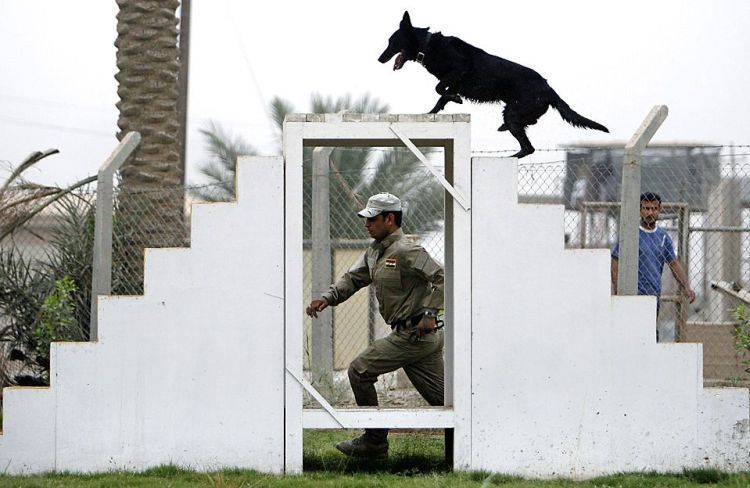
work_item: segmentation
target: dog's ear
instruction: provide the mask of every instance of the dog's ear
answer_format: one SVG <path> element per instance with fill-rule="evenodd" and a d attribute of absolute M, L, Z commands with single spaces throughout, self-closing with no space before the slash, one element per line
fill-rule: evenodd
<path fill-rule="evenodd" d="M 400 24 L 400 28 L 407 29 L 411 29 L 412 27 L 411 21 L 410 18 L 408 11 L 405 11 L 402 19 Z"/>

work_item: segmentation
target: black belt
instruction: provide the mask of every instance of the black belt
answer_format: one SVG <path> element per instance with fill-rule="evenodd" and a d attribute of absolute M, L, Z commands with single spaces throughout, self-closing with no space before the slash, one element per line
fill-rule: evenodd
<path fill-rule="evenodd" d="M 390 324 L 391 329 L 402 329 L 406 328 L 410 326 L 416 326 L 421 320 L 424 314 L 419 314 L 407 319 L 403 319 L 395 321 Z"/>

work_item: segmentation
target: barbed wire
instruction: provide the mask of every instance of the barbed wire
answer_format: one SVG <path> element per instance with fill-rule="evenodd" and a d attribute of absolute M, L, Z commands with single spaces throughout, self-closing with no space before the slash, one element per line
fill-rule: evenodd
<path fill-rule="evenodd" d="M 568 162 L 567 160 L 552 160 L 550 161 L 528 162 L 519 162 L 518 165 L 519 169 L 525 168 L 529 168 L 541 166 L 557 164 L 557 165 L 562 164 Z M 576 161 L 580 163 L 580 160 Z"/>
<path fill-rule="evenodd" d="M 750 148 L 750 144 L 685 144 L 675 143 L 674 147 L 695 149 L 710 148 Z M 594 146 L 578 146 L 573 145 L 569 146 L 561 146 L 557 148 L 535 148 L 535 152 L 561 152 L 574 150 L 593 149 L 597 149 L 600 147 Z M 366 147 L 347 147 L 335 148 L 344 151 L 361 151 L 365 150 L 382 152 L 391 151 L 395 149 L 404 150 L 407 149 L 400 146 L 394 147 Z M 501 152 L 517 152 L 518 148 L 510 148 L 506 149 L 478 150 L 471 150 L 471 154 L 491 154 Z M 600 148 L 608 149 L 617 149 L 621 145 L 604 145 Z M 439 146 L 424 146 L 439 149 L 443 149 Z M 657 148 L 661 146 L 645 146 L 648 148 Z M 626 143 L 622 143 L 623 149 Z"/>
<path fill-rule="evenodd" d="M 158 187 L 146 189 L 138 189 L 138 193 L 152 193 L 164 191 L 175 191 L 181 189 L 188 191 L 203 190 L 221 187 L 234 183 L 234 178 L 224 180 L 220 180 L 208 183 L 192 184 L 184 186 L 178 185 L 171 187 Z M 555 159 L 544 161 L 519 161 L 518 166 L 519 171 L 556 171 L 556 168 L 549 168 L 549 166 L 558 166 L 571 162 L 567 159 Z M 337 170 L 340 175 L 354 175 L 372 173 L 376 172 L 382 165 L 382 160 L 363 165 L 353 169 L 345 170 Z M 411 170 L 404 172 L 402 176 L 411 176 L 428 170 L 420 163 Z M 750 156 L 750 152 L 729 154 L 718 154 L 713 157 L 721 158 L 741 158 Z M 593 157 L 587 158 L 576 157 L 575 164 L 601 164 L 593 161 Z M 78 193 L 96 193 L 96 186 L 91 184 L 77 190 Z M 476 151 L 471 154 L 487 154 L 495 152 L 501 152 L 507 150 L 498 150 L 496 151 Z M 750 161 L 740 161 L 734 163 L 740 167 L 750 165 Z M 732 146 L 709 146 L 712 147 L 750 147 L 750 145 L 734 145 Z M 133 192 L 131 190 L 116 186 L 115 191 Z M 8 188 L 6 192 L 27 191 L 23 189 Z M 303 177 L 307 180 L 313 176 L 308 174 Z M 11 163 L 6 160 L 0 160 L 0 163 Z M 342 148 L 342 150 L 351 150 L 354 148 Z M 382 151 L 392 151 L 390 148 Z M 547 151 L 561 151 L 548 149 Z M 730 164 L 726 162 L 722 164 Z"/>
<path fill-rule="evenodd" d="M 518 167 L 519 171 L 554 171 L 559 170 L 556 168 L 550 168 L 550 166 L 557 166 L 564 165 L 570 161 L 566 159 L 558 159 L 554 160 L 530 162 L 519 162 Z M 355 175 L 375 172 L 379 169 L 381 162 L 363 165 L 355 169 L 345 170 L 339 170 L 338 173 L 344 175 Z M 233 182 L 233 180 L 224 180 L 220 182 L 202 185 L 195 185 L 187 188 L 192 189 L 208 188 Z M 410 171 L 404 173 L 404 177 L 427 171 L 421 164 Z M 576 164 L 588 163 L 595 164 L 592 158 L 576 158 Z M 739 153 L 732 156 L 737 157 L 750 156 L 750 153 Z M 740 167 L 750 165 L 750 162 L 737 162 Z M 305 181 L 310 179 L 313 175 L 309 174 L 304 176 Z M 726 157 L 731 155 L 716 155 L 719 157 Z"/>
<path fill-rule="evenodd" d="M 616 149 L 620 147 L 619 143 L 618 145 L 602 145 L 600 148 L 594 145 L 590 146 L 578 146 L 574 145 L 566 146 L 561 146 L 557 148 L 535 148 L 535 152 L 555 152 L 576 150 L 605 149 Z M 750 148 L 750 144 L 718 144 L 714 145 L 708 144 L 684 144 L 676 143 L 672 145 L 681 148 L 699 149 L 706 148 Z M 502 152 L 517 152 L 517 149 L 497 149 L 495 150 L 473 150 L 471 154 L 478 154 Z M 658 148 L 662 146 L 645 146 L 648 148 Z M 624 148 L 625 144 L 624 142 L 621 147 Z"/>

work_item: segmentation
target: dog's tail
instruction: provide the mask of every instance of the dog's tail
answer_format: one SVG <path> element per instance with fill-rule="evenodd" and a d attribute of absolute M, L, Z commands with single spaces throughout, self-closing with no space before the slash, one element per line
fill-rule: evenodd
<path fill-rule="evenodd" d="M 609 133 L 609 130 L 604 126 L 594 121 L 584 117 L 576 112 L 561 98 L 553 90 L 553 100 L 551 104 L 559 113 L 566 122 L 576 127 L 593 129 Z"/>

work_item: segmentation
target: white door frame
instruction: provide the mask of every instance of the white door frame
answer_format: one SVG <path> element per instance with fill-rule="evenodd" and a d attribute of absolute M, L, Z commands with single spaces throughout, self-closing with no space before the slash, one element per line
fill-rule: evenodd
<path fill-rule="evenodd" d="M 303 428 L 353 428 L 376 427 L 401 428 L 454 428 L 453 469 L 469 469 L 471 460 L 471 216 L 470 208 L 471 184 L 470 124 L 469 115 L 317 114 L 294 114 L 286 117 L 283 128 L 285 177 L 285 357 L 285 473 L 302 473 L 302 442 Z M 384 409 L 370 408 L 338 410 L 324 403 L 324 409 L 303 411 L 303 390 L 313 388 L 303 377 L 303 334 L 304 314 L 303 291 L 303 189 L 302 172 L 303 147 L 384 147 L 405 145 L 413 151 L 418 147 L 443 147 L 445 152 L 445 178 L 440 182 L 446 187 L 445 222 L 445 267 L 446 277 L 445 310 L 446 408 Z"/>

